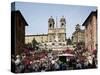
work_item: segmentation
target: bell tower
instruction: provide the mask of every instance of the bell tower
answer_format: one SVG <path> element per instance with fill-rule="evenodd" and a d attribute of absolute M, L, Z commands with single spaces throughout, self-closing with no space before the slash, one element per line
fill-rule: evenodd
<path fill-rule="evenodd" d="M 54 29 L 54 25 L 55 23 L 53 17 L 51 16 L 48 21 L 48 29 Z"/>
<path fill-rule="evenodd" d="M 59 36 L 59 37 L 61 44 L 62 45 L 66 45 L 66 20 L 64 16 L 63 15 L 60 19 L 60 28 L 59 33 L 60 31 Z"/>
<path fill-rule="evenodd" d="M 62 18 L 60 20 L 60 26 L 61 28 L 65 28 L 66 26 L 66 20 L 63 15 Z"/>
<path fill-rule="evenodd" d="M 54 42 L 55 34 L 54 36 L 55 25 L 54 27 L 55 23 L 55 22 L 52 16 L 48 19 L 48 40 L 49 44 L 53 44 L 51 43 Z"/>

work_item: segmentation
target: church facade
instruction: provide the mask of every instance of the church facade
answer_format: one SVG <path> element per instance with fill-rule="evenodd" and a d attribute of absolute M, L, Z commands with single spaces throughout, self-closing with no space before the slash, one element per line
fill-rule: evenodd
<path fill-rule="evenodd" d="M 57 19 L 57 17 L 55 21 L 54 18 L 51 16 L 48 20 L 48 33 L 46 34 L 30 35 L 26 35 L 25 38 L 25 42 L 26 44 L 31 43 L 32 43 L 32 40 L 35 39 L 35 40 L 43 45 L 45 44 L 49 47 L 51 48 L 55 46 L 58 46 L 62 47 L 67 45 L 66 36 L 66 20 L 63 15 L 62 17 L 61 17 L 59 21 L 60 27 L 58 27 Z"/>

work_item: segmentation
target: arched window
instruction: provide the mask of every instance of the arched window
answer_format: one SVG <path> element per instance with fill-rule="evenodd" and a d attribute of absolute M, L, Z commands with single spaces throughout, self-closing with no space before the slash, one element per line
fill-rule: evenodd
<path fill-rule="evenodd" d="M 51 25 L 50 23 L 49 28 L 52 28 L 52 24 Z"/>
<path fill-rule="evenodd" d="M 64 27 L 64 23 L 63 24 L 62 22 L 61 27 Z"/>

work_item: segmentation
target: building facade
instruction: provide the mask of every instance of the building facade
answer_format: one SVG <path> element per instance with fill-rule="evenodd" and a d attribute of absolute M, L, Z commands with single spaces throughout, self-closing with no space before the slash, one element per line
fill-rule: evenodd
<path fill-rule="evenodd" d="M 25 38 L 25 42 L 26 44 L 31 43 L 32 43 L 33 38 L 34 39 L 38 42 L 42 44 L 45 44 L 49 47 L 55 46 L 57 44 L 61 46 L 66 46 L 66 18 L 65 20 L 64 16 L 61 18 L 59 22 L 60 22 L 60 28 L 58 28 L 57 20 L 56 18 L 56 23 L 52 16 L 48 19 L 48 33 L 46 34 L 32 35 L 26 35 Z"/>
<path fill-rule="evenodd" d="M 21 14 L 21 12 L 18 10 L 17 11 L 13 11 L 11 12 L 11 25 L 12 25 L 12 28 L 11 28 L 11 34 L 12 34 L 12 37 L 11 40 L 14 40 L 12 41 L 12 49 L 14 49 L 12 50 L 12 54 L 20 54 L 22 51 L 23 49 L 25 44 L 25 41 L 24 40 L 25 40 L 25 26 L 28 26 L 27 22 L 25 20 L 22 14 Z M 14 52 L 16 52 L 14 53 Z M 15 50 L 15 51 L 14 51 Z"/>
<path fill-rule="evenodd" d="M 53 18 L 51 17 L 53 16 L 51 16 L 48 21 L 48 44 L 51 45 L 55 45 L 57 43 L 60 45 L 66 45 L 66 18 L 65 20 L 64 15 L 60 20 L 60 28 L 58 28 L 57 18 L 56 20 L 56 24 Z"/>
<path fill-rule="evenodd" d="M 77 24 L 75 28 L 75 31 L 72 35 L 72 43 L 75 47 L 78 43 L 83 42 L 84 44 L 85 40 L 85 31 L 81 29 L 79 24 Z"/>
<path fill-rule="evenodd" d="M 25 38 L 25 42 L 26 44 L 31 43 L 32 43 L 33 38 L 34 39 L 39 43 L 43 43 L 41 44 L 49 42 L 48 41 L 48 34 L 38 34 L 36 35 L 26 35 Z"/>
<path fill-rule="evenodd" d="M 90 50 L 94 50 L 98 48 L 96 48 L 97 46 L 97 11 L 92 11 L 85 21 L 84 20 L 83 26 L 85 26 L 85 47 L 89 49 Z"/>

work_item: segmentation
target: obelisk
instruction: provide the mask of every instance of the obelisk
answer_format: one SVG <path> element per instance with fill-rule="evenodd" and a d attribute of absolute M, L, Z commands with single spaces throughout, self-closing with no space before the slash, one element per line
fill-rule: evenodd
<path fill-rule="evenodd" d="M 57 20 L 57 16 L 56 19 L 56 25 L 55 34 L 56 34 L 55 38 L 56 44 L 54 45 L 58 45 L 58 31 Z"/>

